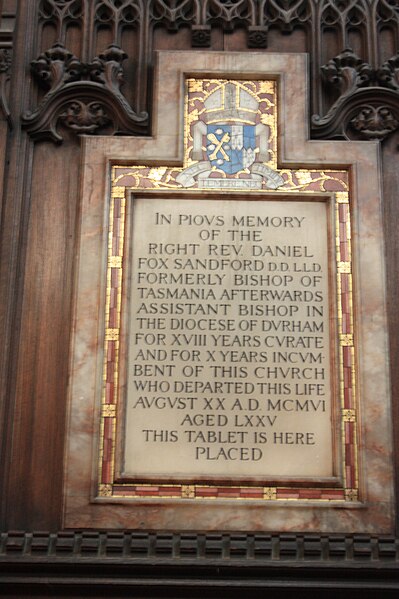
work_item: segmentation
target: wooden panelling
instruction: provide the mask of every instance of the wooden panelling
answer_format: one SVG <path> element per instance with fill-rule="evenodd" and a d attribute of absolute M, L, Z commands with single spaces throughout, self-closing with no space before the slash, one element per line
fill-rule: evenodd
<path fill-rule="evenodd" d="M 1 334 L 4 346 L 1 363 L 0 440 L 1 529 L 58 531 L 61 522 L 63 460 L 72 301 L 80 195 L 79 170 L 82 157 L 78 133 L 151 135 L 151 120 L 145 113 L 151 110 L 153 62 L 153 49 L 192 49 L 197 52 L 258 50 L 264 52 L 308 52 L 311 81 L 311 112 L 323 118 L 324 125 L 314 121 L 312 136 L 322 138 L 381 139 L 382 152 L 393 409 L 393 426 L 398 438 L 399 420 L 399 319 L 397 310 L 399 249 L 398 164 L 399 88 L 399 5 L 388 0 L 335 1 L 331 0 L 272 0 L 202 0 L 151 0 L 147 2 L 104 0 L 4 0 L 0 2 L 0 50 L 12 51 L 12 62 L 0 71 L 5 86 L 3 92 L 10 110 L 0 109 L 0 191 L 3 190 L 1 232 Z M 97 98 L 104 112 L 85 123 L 66 121 L 63 127 L 59 119 L 72 101 L 84 102 L 79 90 L 84 87 L 93 102 Z M 125 86 L 104 81 L 104 70 L 110 62 L 124 72 Z M 63 72 L 57 92 L 49 96 L 50 71 L 59 59 Z M 320 69 L 351 45 L 354 51 L 335 61 L 336 74 L 328 80 Z M 372 108 L 369 127 L 355 128 L 356 120 L 366 104 Z M 64 51 L 64 60 L 54 54 L 38 59 L 57 42 Z M 111 43 L 122 46 L 112 57 L 101 58 L 102 54 Z M 94 60 L 100 56 L 100 75 L 92 76 Z M 36 79 L 32 76 L 30 63 L 37 60 Z M 34 125 L 27 110 L 38 114 Z M 49 132 L 50 115 L 56 135 Z M 399 443 L 395 461 L 399 469 Z M 368 80 L 360 78 L 366 69 Z M 350 79 L 352 87 L 342 87 Z"/>
<path fill-rule="evenodd" d="M 74 141 L 63 144 L 60 152 L 53 152 L 46 141 L 36 145 L 33 163 L 26 245 L 26 251 L 21 314 L 21 338 L 16 356 L 16 397 L 21 399 L 16 404 L 13 419 L 13 438 L 9 490 L 12 500 L 9 516 L 11 528 L 30 528 L 32 517 L 38 529 L 59 526 L 61 510 L 62 463 L 68 364 L 68 351 L 70 334 L 74 249 L 76 234 L 76 215 L 79 186 L 79 144 Z"/>

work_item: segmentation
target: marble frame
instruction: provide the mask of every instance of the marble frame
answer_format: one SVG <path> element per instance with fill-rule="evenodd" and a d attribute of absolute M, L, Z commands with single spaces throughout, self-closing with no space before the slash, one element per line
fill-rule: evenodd
<path fill-rule="evenodd" d="M 390 533 L 393 528 L 393 478 L 385 301 L 384 258 L 381 213 L 381 190 L 379 174 L 379 145 L 375 142 L 309 141 L 307 127 L 307 55 L 208 52 L 163 52 L 158 55 L 155 81 L 153 137 L 103 138 L 83 137 L 81 226 L 77 270 L 74 329 L 72 342 L 68 430 L 65 458 L 65 496 L 64 525 L 68 528 L 120 528 L 170 530 L 225 530 Z M 362 408 L 361 428 L 359 445 L 363 503 L 343 503 L 339 506 L 289 503 L 239 502 L 235 500 L 207 501 L 205 510 L 200 501 L 195 503 L 161 499 L 135 500 L 134 504 L 108 497 L 95 498 L 99 411 L 98 391 L 102 372 L 104 301 L 108 221 L 108 198 L 111 191 L 110 164 L 156 164 L 181 165 L 183 155 L 183 81 L 186 76 L 277 79 L 280 97 L 279 146 L 280 163 L 289 168 L 299 166 L 341 168 L 349 169 L 352 194 L 352 234 L 356 287 L 354 300 L 358 341 L 358 390 Z"/>

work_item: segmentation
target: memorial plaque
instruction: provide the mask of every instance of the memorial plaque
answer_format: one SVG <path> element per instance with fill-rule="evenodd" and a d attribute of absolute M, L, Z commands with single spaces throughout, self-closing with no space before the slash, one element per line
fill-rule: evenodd
<path fill-rule="evenodd" d="M 272 478 L 332 477 L 333 473 L 331 379 L 330 325 L 329 260 L 329 202 L 325 199 L 268 200 L 134 198 L 132 202 L 132 238 L 130 295 L 128 311 L 129 349 L 124 440 L 124 476 L 176 479 L 217 478 L 266 480 Z"/>
<path fill-rule="evenodd" d="M 65 522 L 67 526 L 159 529 L 316 531 L 321 532 L 391 532 L 393 503 L 382 236 L 377 148 L 370 144 L 307 141 L 305 106 L 297 102 L 299 89 L 302 94 L 306 67 L 304 56 L 258 54 L 198 53 L 160 53 L 155 89 L 153 138 L 85 139 L 81 233 L 71 376 L 71 401 L 66 464 Z"/>
<path fill-rule="evenodd" d="M 206 497 L 289 498 L 337 501 L 358 499 L 356 429 L 355 419 L 340 437 L 344 414 L 340 409 L 343 403 L 352 409 L 355 381 L 350 249 L 351 241 L 348 170 L 278 169 L 276 84 L 273 80 L 186 79 L 185 126 L 185 160 L 182 168 L 114 165 L 112 175 L 114 183 L 108 246 L 112 249 L 108 271 L 109 292 L 113 302 L 106 307 L 106 321 L 113 323 L 105 339 L 105 356 L 113 356 L 104 366 L 105 387 L 100 470 L 100 496 L 111 491 L 114 497 Z M 108 418 L 113 404 L 117 410 L 112 427 Z M 114 262 L 121 265 L 121 281 L 116 275 Z"/>

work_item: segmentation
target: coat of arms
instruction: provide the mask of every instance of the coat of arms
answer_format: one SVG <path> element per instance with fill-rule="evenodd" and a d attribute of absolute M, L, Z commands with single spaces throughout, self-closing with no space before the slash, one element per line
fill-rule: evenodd
<path fill-rule="evenodd" d="M 268 126 L 259 121 L 259 103 L 255 94 L 249 92 L 238 82 L 229 82 L 209 94 L 203 102 L 204 106 L 201 116 L 194 124 L 192 131 L 193 142 L 191 153 L 193 163 L 178 175 L 177 180 L 185 187 L 191 187 L 198 181 L 199 187 L 212 188 L 248 188 L 257 189 L 261 188 L 276 189 L 284 183 L 279 173 L 266 164 L 268 160 Z"/>

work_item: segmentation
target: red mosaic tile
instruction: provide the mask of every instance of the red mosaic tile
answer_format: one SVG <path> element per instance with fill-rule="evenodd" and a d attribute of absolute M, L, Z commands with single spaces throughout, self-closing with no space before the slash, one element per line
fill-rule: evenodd
<path fill-rule="evenodd" d="M 345 458 L 344 456 L 346 466 L 348 466 L 352 467 L 353 465 L 353 458 L 352 445 L 345 444 Z"/>
<path fill-rule="evenodd" d="M 159 491 L 150 488 L 144 491 L 137 491 L 136 489 L 136 496 L 142 497 L 146 497 L 159 496 Z"/>
<path fill-rule="evenodd" d="M 324 499 L 336 500 L 340 499 L 344 499 L 345 495 L 343 489 L 332 490 L 330 489 L 328 490 L 323 490 L 321 493 L 321 498 Z"/>
<path fill-rule="evenodd" d="M 111 461 L 112 457 L 112 439 L 104 438 L 103 445 L 103 449 L 102 472 L 101 481 L 103 484 L 108 483 L 112 483 L 112 479 L 111 475 L 112 469 L 112 465 Z"/>
<path fill-rule="evenodd" d="M 351 379 L 351 369 L 346 367 L 343 369 L 344 379 L 344 388 L 348 388 L 350 387 Z"/>
<path fill-rule="evenodd" d="M 238 498 L 240 497 L 240 493 L 238 490 L 232 491 L 234 490 L 230 491 L 229 489 L 223 490 L 223 491 L 219 489 L 215 494 L 217 497 L 222 498 Z"/>
<path fill-rule="evenodd" d="M 352 319 L 350 311 L 347 315 L 346 322 L 346 328 L 345 333 L 351 334 L 353 331 L 353 326 Z"/>
<path fill-rule="evenodd" d="M 299 497 L 299 491 L 297 490 L 283 489 L 278 489 L 277 488 L 276 493 L 278 499 L 282 499 L 286 498 L 287 499 L 291 498 L 298 499 Z"/>
<path fill-rule="evenodd" d="M 157 493 L 159 490 L 159 486 L 155 485 L 153 485 L 150 487 L 146 485 L 147 486 L 139 485 L 135 485 L 134 487 L 135 491 L 140 493 L 142 492 L 146 492 L 144 493 L 151 491 L 152 493 L 155 492 Z"/>
<path fill-rule="evenodd" d="M 117 268 L 111 268 L 111 288 L 116 289 L 119 287 L 119 269 Z"/>
<path fill-rule="evenodd" d="M 262 499 L 263 497 L 263 489 L 254 489 L 250 491 L 247 489 L 244 491 L 243 489 L 240 493 L 240 497 L 245 498 L 251 498 L 256 499 L 254 498 Z"/>
<path fill-rule="evenodd" d="M 324 171 L 324 172 L 328 177 L 332 178 L 339 189 L 333 190 L 336 191 L 345 191 L 347 190 L 348 182 L 348 172 L 346 171 Z"/>
<path fill-rule="evenodd" d="M 196 496 L 199 497 L 213 496 L 217 493 L 216 492 L 215 488 L 207 487 L 197 487 L 196 490 Z"/>
<path fill-rule="evenodd" d="M 102 463 L 101 484 L 110 484 L 112 483 L 111 476 L 111 466 L 108 462 L 104 462 Z"/>
<path fill-rule="evenodd" d="M 171 489 L 167 490 L 163 488 L 162 487 L 158 493 L 158 495 L 161 497 L 176 496 L 180 496 L 181 494 L 181 488 L 179 487 L 178 487 Z"/>
<path fill-rule="evenodd" d="M 343 363 L 345 367 L 347 367 L 351 368 L 352 364 L 352 358 L 351 351 L 350 347 L 344 347 L 342 348 L 343 358 Z"/>
<path fill-rule="evenodd" d="M 319 489 L 301 489 L 299 492 L 299 498 L 304 499 L 320 499 L 321 495 L 321 490 Z"/>
<path fill-rule="evenodd" d="M 107 382 L 106 385 L 106 397 L 105 395 L 106 402 L 107 404 L 111 404 L 114 403 L 114 384 L 110 382 Z"/>
<path fill-rule="evenodd" d="M 116 236 L 114 235 L 112 239 L 112 255 L 118 255 L 119 247 L 118 240 Z"/>
<path fill-rule="evenodd" d="M 115 485 L 113 487 L 113 494 L 116 495 L 133 496 L 137 496 L 137 494 L 135 490 L 128 487 L 127 487 Z"/>
<path fill-rule="evenodd" d="M 356 484 L 356 482 L 354 473 L 354 469 L 355 468 L 347 466 L 345 470 L 346 470 L 346 482 L 347 488 L 355 488 Z"/>
<path fill-rule="evenodd" d="M 353 407 L 352 400 L 352 391 L 349 387 L 345 387 L 344 390 L 344 406 L 346 409 L 350 409 Z"/>
<path fill-rule="evenodd" d="M 345 205 L 343 204 L 339 204 L 338 207 L 338 219 L 340 223 L 344 223 L 346 220 L 346 214 Z"/>
<path fill-rule="evenodd" d="M 114 382 L 115 365 L 114 362 L 108 362 L 106 366 L 106 378 L 107 382 Z"/>
<path fill-rule="evenodd" d="M 108 341 L 107 348 L 107 361 L 109 362 L 113 362 L 115 359 L 115 353 L 116 355 L 115 348 L 115 341 Z"/>
<path fill-rule="evenodd" d="M 114 220 L 119 220 L 121 215 L 121 208 L 122 200 L 118 198 L 115 198 L 114 201 Z"/>
<path fill-rule="evenodd" d="M 216 487 L 214 488 L 214 492 L 219 496 L 227 496 L 225 495 L 238 496 L 239 494 L 239 488 L 235 487 L 231 487 L 225 486 L 227 487 Z"/>
<path fill-rule="evenodd" d="M 241 494 L 250 495 L 255 495 L 259 493 L 262 493 L 263 495 L 263 487 L 241 487 L 240 490 Z"/>
<path fill-rule="evenodd" d="M 348 245 L 346 241 L 341 241 L 339 245 L 340 245 L 340 255 L 341 261 L 345 261 L 343 262 L 349 261 L 350 256 L 349 255 L 349 250 Z"/>
<path fill-rule="evenodd" d="M 351 445 L 353 445 L 355 438 L 355 423 L 353 422 L 346 422 L 345 425 L 345 434 L 346 442 Z"/>
<path fill-rule="evenodd" d="M 136 187 L 136 179 L 134 176 L 130 175 L 127 174 L 126 176 L 121 178 L 119 182 L 118 180 L 118 185 L 126 187 Z M 129 171 L 133 170 L 130 167 Z"/>
<path fill-rule="evenodd" d="M 116 292 L 115 288 L 112 287 L 110 290 L 109 299 L 109 310 L 108 314 L 109 316 L 116 304 L 115 298 Z"/>
<path fill-rule="evenodd" d="M 341 295 L 341 304 L 342 312 L 349 316 L 350 310 L 349 295 L 347 290 L 345 290 Z M 345 280 L 344 285 L 346 288 L 346 282 Z"/>

